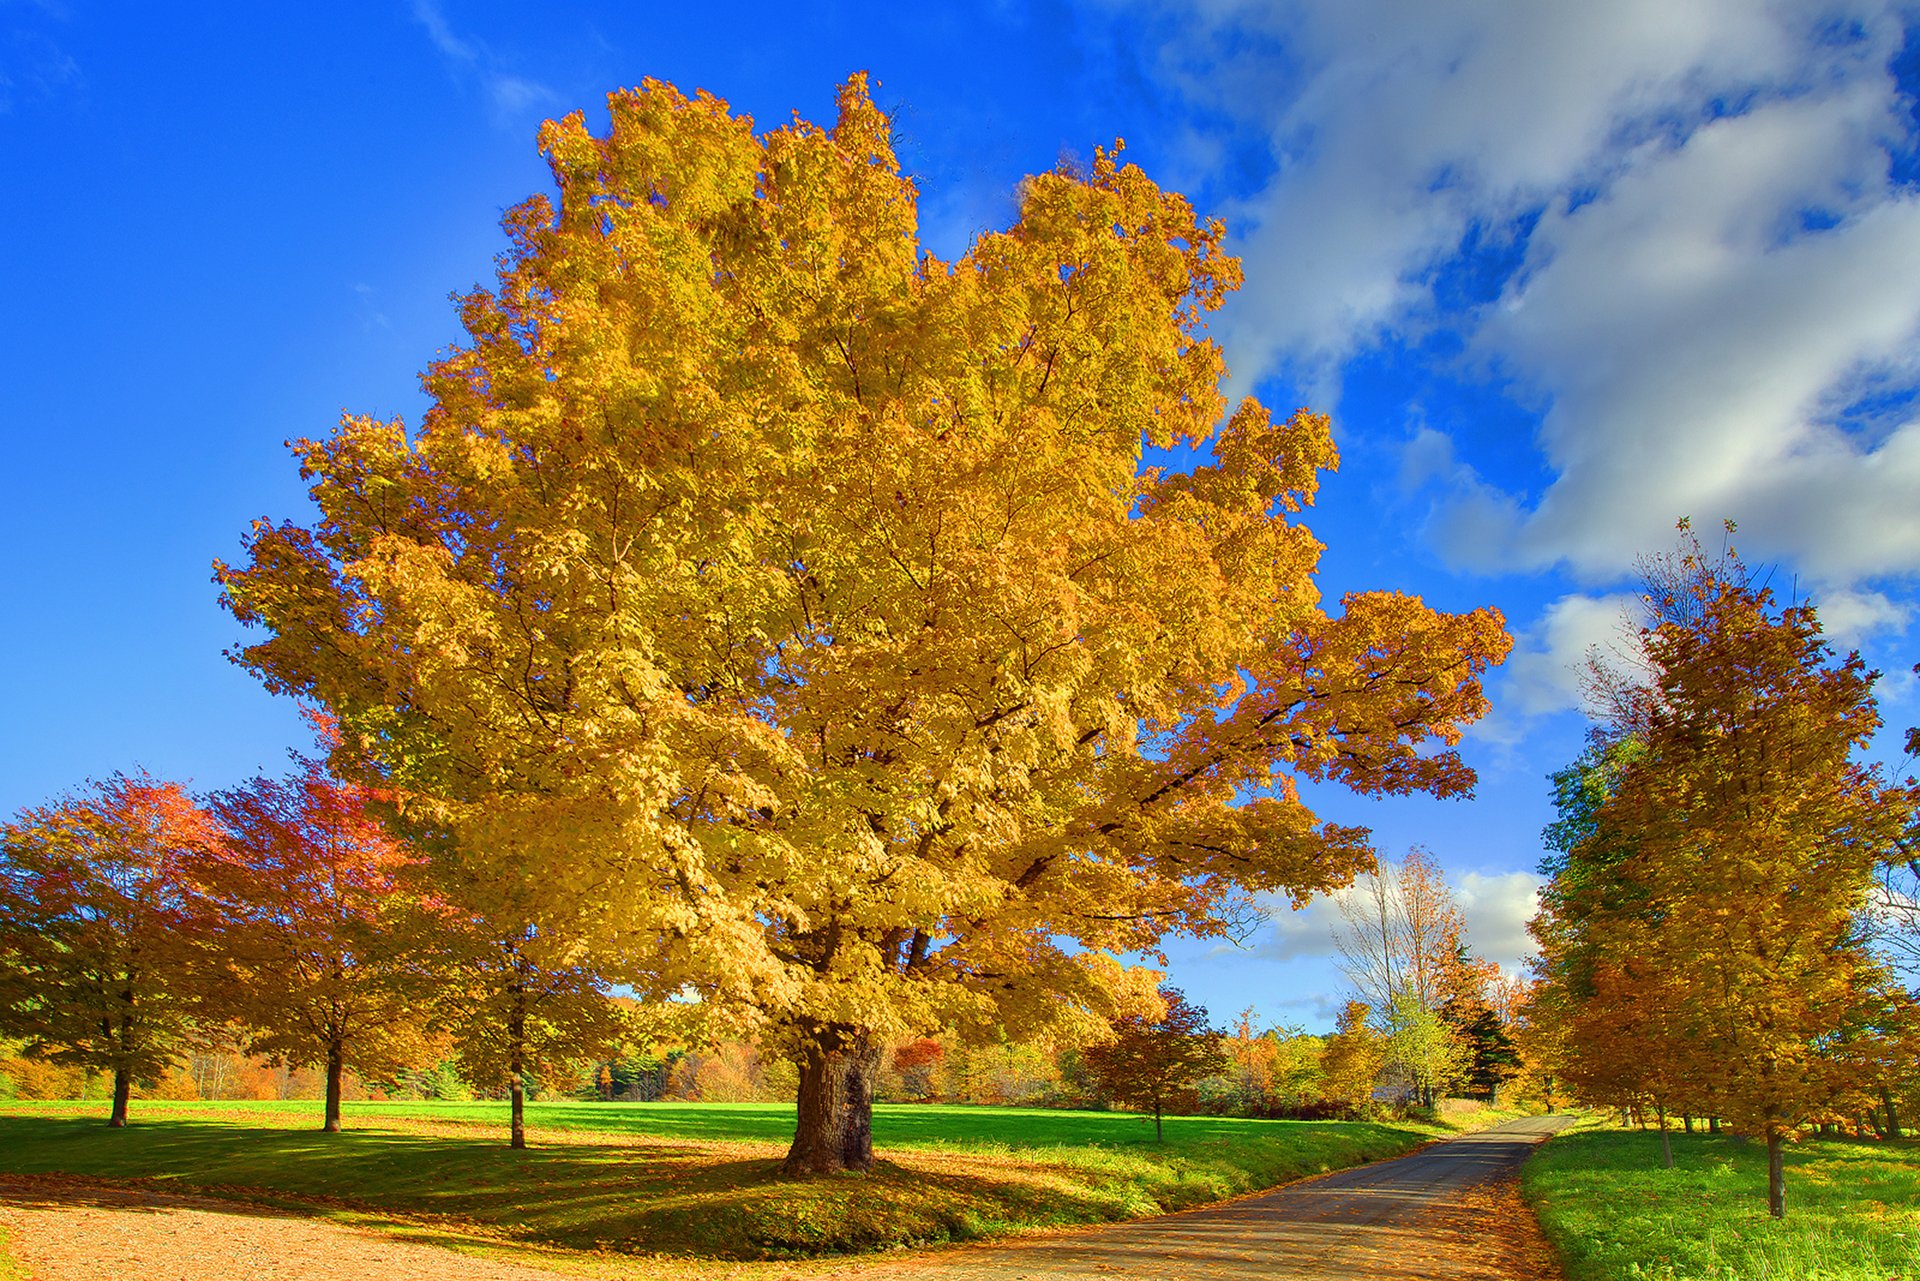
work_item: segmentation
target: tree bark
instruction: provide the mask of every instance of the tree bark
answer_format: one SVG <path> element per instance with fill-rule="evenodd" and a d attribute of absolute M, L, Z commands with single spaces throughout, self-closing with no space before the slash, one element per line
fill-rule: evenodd
<path fill-rule="evenodd" d="M 1784 1136 L 1777 1128 L 1769 1127 L 1767 1136 L 1768 1174 L 1768 1212 L 1774 1219 L 1783 1219 L 1785 1208 L 1784 1175 Z"/>
<path fill-rule="evenodd" d="M 507 1032 L 509 1045 L 508 1083 L 510 1102 L 510 1148 L 525 1149 L 526 1145 L 524 1117 L 525 1021 L 525 996 L 523 988 L 518 984 L 512 986 L 512 1002 L 509 1009 Z"/>
<path fill-rule="evenodd" d="M 326 1080 L 325 1111 L 322 1132 L 336 1133 L 341 1130 L 342 1081 L 344 1068 L 344 1048 L 337 1037 L 328 1044 L 325 1066 Z"/>
<path fill-rule="evenodd" d="M 879 1068 L 880 1052 L 859 1029 L 837 1025 L 820 1030 L 800 1055 L 796 1134 L 782 1169 L 786 1175 L 797 1175 L 870 1171 L 873 1164 L 871 1128 L 873 1085 Z"/>
<path fill-rule="evenodd" d="M 114 1080 L 111 1115 L 107 1123 L 109 1128 L 124 1128 L 127 1124 L 132 1079 L 129 1070 L 123 1067 L 117 1067 L 114 1071 Z"/>
<path fill-rule="evenodd" d="M 1663 1105 L 1657 1109 L 1659 1131 L 1661 1136 L 1665 1168 L 1672 1169 L 1674 1164 L 1668 1120 Z"/>
<path fill-rule="evenodd" d="M 1902 1132 L 1892 1095 L 1889 1088 L 1883 1084 L 1880 1090 L 1881 1099 L 1884 1108 L 1886 1123 L 1887 1137 L 1896 1141 L 1902 1137 Z"/>

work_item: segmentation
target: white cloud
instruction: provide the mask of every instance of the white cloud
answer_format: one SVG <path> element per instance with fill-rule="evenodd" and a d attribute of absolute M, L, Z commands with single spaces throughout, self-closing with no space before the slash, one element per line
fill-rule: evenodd
<path fill-rule="evenodd" d="M 1589 654 L 1599 651 L 1603 661 L 1629 642 L 1637 618 L 1638 598 L 1623 594 L 1592 596 L 1574 594 L 1557 599 L 1546 608 L 1538 622 L 1518 636 L 1515 651 L 1505 664 L 1497 702 L 1524 717 L 1583 707 L 1582 689 Z"/>
<path fill-rule="evenodd" d="M 1898 408 L 1862 429 L 1843 411 L 1863 393 L 1898 393 L 1920 382 L 1920 199 L 1889 179 L 1889 151 L 1912 142 L 1907 106 L 1888 68 L 1902 46 L 1905 11 L 1893 0 L 1629 0 L 1573 6 L 1494 0 L 1413 6 L 1393 0 L 1193 0 L 1198 20 L 1168 62 L 1185 89 L 1264 133 L 1276 166 L 1271 182 L 1235 210 L 1249 282 L 1221 324 L 1241 384 L 1281 369 L 1323 391 L 1337 385 L 1340 364 L 1382 336 L 1451 324 L 1471 339 L 1471 356 L 1545 411 L 1537 443 L 1552 478 L 1542 493 L 1511 492 L 1422 445 L 1406 465 L 1447 483 L 1429 534 L 1454 562 L 1495 571 L 1568 565 L 1594 581 L 1616 577 L 1641 555 L 1670 546 L 1675 518 L 1737 519 L 1750 557 L 1785 559 L 1812 578 L 1847 588 L 1867 577 L 1920 570 L 1920 423 Z M 1524 236 L 1524 259 L 1500 304 L 1443 315 L 1433 282 L 1468 240 Z"/>
<path fill-rule="evenodd" d="M 1524 926 L 1536 912 L 1541 878 L 1527 871 L 1492 875 L 1470 872 L 1447 877 L 1464 918 L 1469 949 L 1515 973 L 1535 950 Z M 1339 904 L 1353 890 L 1349 888 L 1313 899 L 1304 907 L 1295 910 L 1283 895 L 1272 899 L 1266 905 L 1273 932 L 1255 948 L 1259 956 L 1280 961 L 1300 961 L 1338 956 L 1333 929 L 1342 922 Z"/>
<path fill-rule="evenodd" d="M 1275 896 L 1264 904 L 1273 928 L 1270 937 L 1259 944 L 1256 950 L 1260 956 L 1283 961 L 1336 955 L 1332 929 L 1341 920 L 1338 904 L 1344 890 L 1314 898 L 1302 907 L 1294 909 L 1286 895 Z"/>
<path fill-rule="evenodd" d="M 1875 137 L 1890 104 L 1880 87 L 1853 87 L 1842 93 L 1780 102 L 1699 129 L 1684 145 L 1643 160 L 1599 199 L 1545 216 L 1533 235 L 1527 279 L 1478 334 L 1479 348 L 1554 397 L 1540 439 L 1558 479 L 1514 530 L 1504 557 L 1523 567 L 1564 560 L 1587 572 L 1611 572 L 1666 541 L 1675 517 L 1735 518 L 1749 553 L 1789 557 L 1817 576 L 1836 579 L 1920 568 L 1920 423 L 1905 423 L 1880 442 L 1858 440 L 1823 418 L 1866 373 L 1910 361 L 1920 326 L 1920 201 L 1885 189 L 1885 157 Z M 1836 225 L 1805 231 L 1799 224 L 1813 210 Z"/>
<path fill-rule="evenodd" d="M 1836 646 L 1843 649 L 1857 647 L 1868 638 L 1877 634 L 1904 629 L 1913 614 L 1912 606 L 1891 599 L 1883 592 L 1842 589 L 1814 593 L 1813 598 L 1824 633 Z"/>
<path fill-rule="evenodd" d="M 1494 875 L 1466 872 L 1456 878 L 1455 895 L 1466 921 L 1469 946 L 1473 952 L 1497 963 L 1510 972 L 1518 972 L 1537 950 L 1525 926 L 1537 912 L 1542 878 L 1530 872 L 1516 872 Z"/>

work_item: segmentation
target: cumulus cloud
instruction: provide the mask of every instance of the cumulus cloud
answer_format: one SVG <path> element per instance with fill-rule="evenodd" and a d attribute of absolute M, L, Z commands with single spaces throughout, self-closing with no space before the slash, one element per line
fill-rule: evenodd
<path fill-rule="evenodd" d="M 1903 46 L 1905 11 L 1889 0 L 1636 0 L 1575 7 L 1497 0 L 1414 6 L 1391 0 L 1195 0 L 1191 35 L 1170 54 L 1170 76 L 1266 140 L 1273 176 L 1234 211 L 1250 282 L 1221 324 L 1242 382 L 1282 370 L 1310 387 L 1336 386 L 1343 362 L 1372 343 L 1445 325 L 1459 332 L 1477 369 L 1545 411 L 1536 442 L 1550 479 L 1540 492 L 1509 492 L 1425 443 L 1409 461 L 1444 492 L 1428 534 L 1455 564 L 1496 571 L 1564 566 L 1603 582 L 1670 541 L 1675 518 L 1738 519 L 1749 554 L 1788 560 L 1811 577 L 1846 589 L 1865 577 L 1920 571 L 1920 423 L 1909 408 L 1920 377 L 1920 198 L 1891 177 L 1890 155 L 1913 144 L 1911 116 L 1889 67 Z M 1471 244 L 1511 248 L 1477 306 L 1436 291 L 1451 273 L 1480 271 L 1462 253 Z"/>
<path fill-rule="evenodd" d="M 1539 621 L 1520 635 L 1514 652 L 1504 665 L 1499 703 L 1521 716 L 1535 716 L 1583 707 L 1582 688 L 1589 655 L 1597 653 L 1604 662 L 1629 640 L 1638 603 L 1634 596 L 1619 594 L 1592 596 L 1573 594 L 1558 599 L 1547 607 Z"/>
<path fill-rule="evenodd" d="M 1542 878 L 1528 871 L 1491 875 L 1467 872 L 1458 877 L 1454 892 L 1466 921 L 1469 946 L 1473 952 L 1501 965 L 1508 972 L 1518 972 L 1537 950 L 1525 926 L 1537 912 Z"/>
<path fill-rule="evenodd" d="M 1880 633 L 1896 632 L 1905 628 L 1914 613 L 1910 605 L 1893 600 L 1883 592 L 1844 589 L 1815 593 L 1813 598 L 1825 635 L 1837 646 L 1844 648 L 1857 647 L 1866 639 Z"/>
<path fill-rule="evenodd" d="M 1563 561 L 1592 572 L 1612 571 L 1666 538 L 1675 515 L 1738 519 L 1744 544 L 1762 555 L 1787 556 L 1817 576 L 1837 580 L 1920 568 L 1920 421 L 1903 424 L 1879 440 L 1861 439 L 1826 418 L 1826 408 L 1877 372 L 1910 362 L 1920 326 L 1920 200 L 1889 189 L 1881 137 L 1892 103 L 1881 85 L 1775 103 L 1702 127 L 1685 142 L 1641 161 L 1601 198 L 1542 217 L 1529 248 L 1529 274 L 1477 334 L 1480 349 L 1553 394 L 1539 439 L 1558 478 L 1515 529 L 1506 557 L 1527 568 Z"/>
<path fill-rule="evenodd" d="M 1336 952 L 1332 930 L 1341 919 L 1338 904 L 1345 890 L 1311 899 L 1302 907 L 1294 908 L 1286 896 L 1276 896 L 1263 904 L 1271 923 L 1271 934 L 1256 947 L 1258 955 L 1281 961 L 1334 956 Z"/>
<path fill-rule="evenodd" d="M 1518 972 L 1535 949 L 1525 927 L 1537 910 L 1541 878 L 1527 871 L 1494 875 L 1468 872 L 1448 877 L 1455 900 L 1465 919 L 1469 950 L 1497 963 L 1510 972 Z M 1354 891 L 1350 888 L 1313 899 L 1306 906 L 1296 909 L 1282 896 L 1265 904 L 1272 930 L 1256 949 L 1257 954 L 1277 961 L 1301 961 L 1338 956 L 1334 928 L 1343 922 L 1339 904 Z"/>

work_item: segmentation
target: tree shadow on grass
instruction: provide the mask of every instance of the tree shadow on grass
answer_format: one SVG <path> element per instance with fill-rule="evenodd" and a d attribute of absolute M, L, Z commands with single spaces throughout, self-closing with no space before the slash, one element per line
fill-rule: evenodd
<path fill-rule="evenodd" d="M 787 1258 L 971 1238 L 1012 1225 L 1101 1221 L 1119 1216 L 1126 1207 L 1094 1186 L 1015 1171 L 947 1170 L 883 1162 L 866 1178 L 785 1179 L 776 1148 L 764 1144 L 577 1142 L 514 1151 L 495 1140 L 366 1128 L 333 1134 L 194 1120 L 154 1120 L 116 1132 L 80 1118 L 0 1117 L 0 1168 L 12 1173 L 11 1194 L 45 1202 L 127 1205 L 139 1198 L 213 1196 L 274 1215 L 288 1209 L 404 1218 L 460 1235 L 468 1232 L 554 1246 L 739 1259 Z M 137 1186 L 113 1185 L 98 1180 L 137 1180 Z"/>

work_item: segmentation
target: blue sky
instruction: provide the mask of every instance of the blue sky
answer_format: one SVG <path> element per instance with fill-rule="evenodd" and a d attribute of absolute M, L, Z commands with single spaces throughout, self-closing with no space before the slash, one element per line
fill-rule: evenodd
<path fill-rule="evenodd" d="M 1515 963 L 1547 806 L 1544 776 L 1579 750 L 1574 665 L 1616 627 L 1635 558 L 1671 545 L 1674 520 L 1739 521 L 1741 550 L 1787 592 L 1818 600 L 1831 633 L 1884 671 L 1882 706 L 1894 728 L 1919 721 L 1920 591 L 1920 192 L 1915 189 L 1920 11 L 1885 3 L 1638 0 L 1572 7 L 1525 0 L 977 4 L 670 5 L 435 3 L 147 6 L 0 0 L 0 222 L 11 286 L 0 314 L 0 548 L 0 812 L 135 765 L 212 789 L 279 766 L 303 733 L 295 713 L 221 658 L 238 637 L 208 578 L 254 517 L 303 514 L 304 495 L 282 440 L 327 432 L 341 411 L 419 416 L 418 370 L 459 335 L 448 295 L 489 279 L 502 211 L 546 184 L 536 125 L 649 76 L 713 92 L 763 125 L 830 117 L 836 84 L 867 69 L 923 194 L 923 239 L 945 257 L 1009 218 L 1019 178 L 1124 136 L 1132 160 L 1228 222 L 1248 283 L 1216 321 L 1239 392 L 1332 411 L 1345 461 L 1306 520 L 1326 545 L 1326 589 L 1406 589 L 1445 609 L 1498 604 L 1517 636 L 1516 656 L 1491 684 L 1497 710 L 1466 744 L 1482 780 L 1474 802 L 1373 801 L 1319 793 L 1327 817 L 1372 824 L 1386 853 L 1424 842 L 1450 871 L 1482 950 Z M 1174 945 L 1171 977 L 1222 1017 L 1250 1003 L 1264 1020 L 1324 1025 L 1336 987 L 1320 912 L 1281 916 L 1241 950 Z"/>

